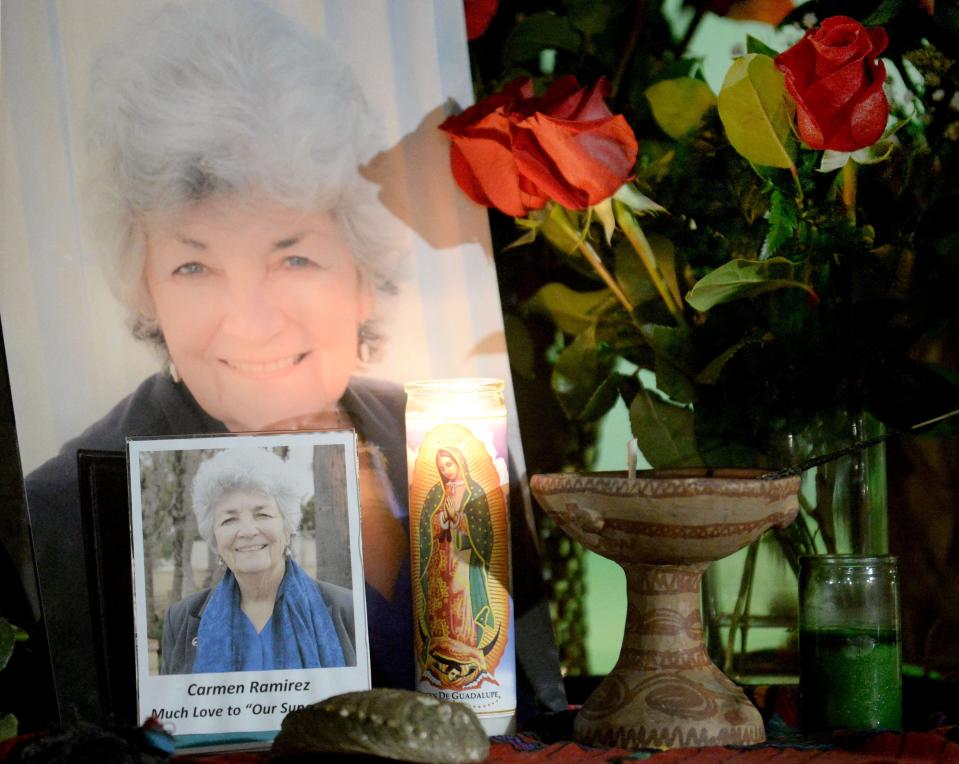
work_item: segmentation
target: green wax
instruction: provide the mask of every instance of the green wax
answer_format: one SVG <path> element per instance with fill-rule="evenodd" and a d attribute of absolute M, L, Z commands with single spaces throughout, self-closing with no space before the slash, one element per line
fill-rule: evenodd
<path fill-rule="evenodd" d="M 801 716 L 804 729 L 811 730 L 847 729 L 852 730 L 901 729 L 902 705 L 902 688 L 899 645 L 896 631 L 891 629 L 850 629 L 827 628 L 800 630 L 800 684 Z"/>

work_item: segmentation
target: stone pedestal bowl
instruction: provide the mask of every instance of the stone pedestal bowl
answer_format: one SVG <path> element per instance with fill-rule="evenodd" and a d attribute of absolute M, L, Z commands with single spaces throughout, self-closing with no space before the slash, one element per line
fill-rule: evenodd
<path fill-rule="evenodd" d="M 625 570 L 627 585 L 627 619 L 619 661 L 577 714 L 573 735 L 584 744 L 629 748 L 660 748 L 760 743 L 766 740 L 761 716 L 742 691 L 712 663 L 705 649 L 700 604 L 701 578 L 708 565 L 748 545 L 771 526 L 786 527 L 798 513 L 799 476 L 766 481 L 754 470 L 685 469 L 644 471 L 629 479 L 625 473 L 555 474 L 535 475 L 530 486 L 538 502 L 569 536 L 593 552 L 615 561 Z"/>

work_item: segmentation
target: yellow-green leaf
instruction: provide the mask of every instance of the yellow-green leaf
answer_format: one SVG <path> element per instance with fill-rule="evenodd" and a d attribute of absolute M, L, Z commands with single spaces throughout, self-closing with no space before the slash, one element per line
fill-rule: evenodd
<path fill-rule="evenodd" d="M 578 231 L 572 220 L 568 211 L 560 205 L 550 202 L 541 213 L 545 213 L 540 224 L 539 229 L 545 238 L 558 250 L 566 254 L 572 253 L 579 247 L 582 240 L 582 232 Z"/>
<path fill-rule="evenodd" d="M 594 323 L 603 304 L 610 300 L 611 294 L 608 289 L 585 292 L 577 292 L 560 283 L 550 283 L 540 288 L 528 303 L 528 308 L 534 312 L 547 315 L 563 332 L 576 336 Z"/>
<path fill-rule="evenodd" d="M 795 141 L 791 132 L 796 106 L 785 90 L 783 74 L 776 69 L 772 57 L 757 53 L 751 53 L 734 61 L 727 73 L 718 97 L 718 111 L 731 145 L 752 164 L 784 168 L 794 167 Z"/>
<path fill-rule="evenodd" d="M 698 311 L 706 311 L 718 304 L 783 288 L 801 288 L 816 298 L 814 290 L 807 284 L 795 279 L 795 265 L 788 260 L 779 256 L 762 261 L 736 259 L 724 264 L 698 281 L 686 296 L 687 302 Z"/>
<path fill-rule="evenodd" d="M 0 741 L 2 741 L 15 737 L 18 731 L 18 722 L 16 717 L 12 714 L 0 714 Z"/>
<path fill-rule="evenodd" d="M 651 106 L 653 115 L 657 123 L 664 132 L 672 138 L 678 139 L 698 126 L 704 114 L 716 104 L 716 97 L 705 82 L 691 77 L 682 77 L 658 82 L 646 89 L 645 94 Z"/>

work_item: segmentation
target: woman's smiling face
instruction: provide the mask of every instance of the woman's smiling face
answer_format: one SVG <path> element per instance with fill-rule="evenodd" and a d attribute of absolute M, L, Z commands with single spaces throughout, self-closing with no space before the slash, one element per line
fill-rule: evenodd
<path fill-rule="evenodd" d="M 284 551 L 289 543 L 290 535 L 285 528 L 283 517 L 272 497 L 260 491 L 252 490 L 232 490 L 214 505 L 213 532 L 216 550 L 221 556 L 226 566 L 236 575 L 264 573 L 278 569 L 285 564 Z"/>
<path fill-rule="evenodd" d="M 342 395 L 357 361 L 358 326 L 371 315 L 372 293 L 359 274 L 352 253 L 329 212 L 304 213 L 271 203 L 229 198 L 200 203 L 172 222 L 148 218 L 145 225 L 146 243 L 145 282 L 150 304 L 178 373 L 202 408 L 233 431 L 271 429 L 293 419 L 330 411 Z"/>

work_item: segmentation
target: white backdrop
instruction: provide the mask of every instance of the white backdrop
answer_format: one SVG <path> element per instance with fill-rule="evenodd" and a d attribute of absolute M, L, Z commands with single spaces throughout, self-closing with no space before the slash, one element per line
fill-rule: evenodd
<path fill-rule="evenodd" d="M 130 14 L 148 11 L 163 0 L 4 0 L 2 11 L 2 215 L 0 232 L 0 305 L 24 474 L 55 454 L 61 444 L 98 419 L 158 366 L 150 349 L 130 337 L 122 311 L 101 275 L 93 243 L 85 240 L 82 216 L 83 137 L 80 131 L 90 62 L 98 48 L 117 34 Z M 382 362 L 371 366 L 370 375 L 401 382 L 416 378 L 465 375 L 510 378 L 485 211 L 472 203 L 457 189 L 449 171 L 447 139 L 436 128 L 453 103 L 465 108 L 472 100 L 462 7 L 458 0 L 273 0 L 278 9 L 334 43 L 352 67 L 366 95 L 381 118 L 390 168 L 414 230 L 411 274 L 388 305 L 387 341 Z M 510 444 L 522 465 L 514 427 Z"/>

